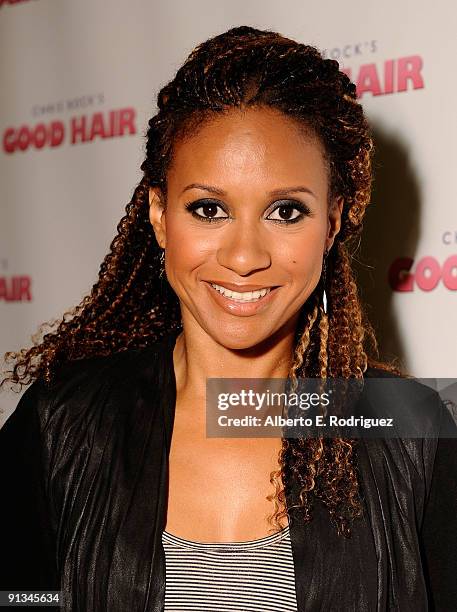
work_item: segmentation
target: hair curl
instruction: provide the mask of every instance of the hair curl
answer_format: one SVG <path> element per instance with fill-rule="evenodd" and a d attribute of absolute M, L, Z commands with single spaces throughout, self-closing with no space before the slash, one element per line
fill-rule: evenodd
<path fill-rule="evenodd" d="M 16 361 L 10 376 L 2 380 L 26 385 L 40 376 L 49 383 L 65 361 L 107 355 L 128 349 L 145 347 L 182 326 L 179 301 L 167 281 L 160 278 L 159 248 L 149 220 L 149 188 L 158 185 L 166 198 L 168 169 L 173 157 L 173 147 L 207 119 L 232 108 L 267 107 L 279 110 L 308 132 L 316 134 L 324 147 L 329 174 L 329 199 L 337 194 L 344 197 L 341 228 L 329 253 L 326 286 L 330 309 L 327 317 L 319 300 L 322 290 L 321 281 L 302 308 L 290 377 L 296 383 L 297 376 L 361 378 L 369 365 L 401 374 L 394 365 L 380 362 L 375 334 L 362 307 L 351 267 L 352 250 L 357 248 L 363 219 L 371 195 L 373 142 L 361 105 L 356 101 L 356 87 L 333 60 L 324 59 L 316 48 L 294 41 L 275 32 L 242 26 L 233 28 L 200 44 L 194 49 L 171 81 L 160 90 L 157 100 L 158 111 L 148 123 L 145 161 L 141 166 L 143 176 L 126 208 L 126 213 L 117 226 L 118 233 L 100 267 L 98 280 L 80 304 L 64 314 L 62 319 L 43 323 L 32 337 L 33 347 L 5 354 L 5 361 Z M 362 514 L 356 463 L 356 439 L 283 439 L 278 459 L 279 469 L 269 475 L 275 492 L 267 498 L 274 502 L 274 511 L 269 520 L 277 530 L 288 512 L 285 501 L 285 484 L 296 478 L 300 484 L 299 507 L 305 521 L 310 521 L 314 497 L 324 503 L 339 534 L 350 536 L 349 522 Z"/>

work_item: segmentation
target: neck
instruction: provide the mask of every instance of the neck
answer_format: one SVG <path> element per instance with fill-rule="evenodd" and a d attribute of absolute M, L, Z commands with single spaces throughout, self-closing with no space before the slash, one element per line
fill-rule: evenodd
<path fill-rule="evenodd" d="M 198 325 L 186 325 L 183 320 L 183 330 L 176 340 L 173 355 L 177 391 L 178 395 L 201 399 L 205 397 L 207 378 L 287 378 L 293 358 L 295 326 L 291 324 L 288 329 L 282 329 L 268 338 L 251 347 L 238 349 L 228 348 L 219 341 L 208 334 Z"/>

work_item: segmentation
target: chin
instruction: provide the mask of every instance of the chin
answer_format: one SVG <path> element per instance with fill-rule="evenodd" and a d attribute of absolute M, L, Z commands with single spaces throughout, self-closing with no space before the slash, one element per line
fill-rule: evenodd
<path fill-rule="evenodd" d="M 206 331 L 216 342 L 228 349 L 233 350 L 244 350 L 254 348 L 262 343 L 272 339 L 277 330 L 261 330 L 253 325 L 234 326 L 226 326 L 215 329 L 207 328 Z"/>

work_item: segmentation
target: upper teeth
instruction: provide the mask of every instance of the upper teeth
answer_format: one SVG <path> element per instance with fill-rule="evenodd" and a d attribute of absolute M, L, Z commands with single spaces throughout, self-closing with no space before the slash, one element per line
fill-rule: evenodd
<path fill-rule="evenodd" d="M 254 300 L 259 299 L 264 296 L 269 292 L 270 292 L 271 288 L 265 288 L 260 290 L 244 292 L 238 292 L 230 290 L 222 286 L 212 283 L 210 284 L 218 291 L 225 296 L 236 300 L 245 301 L 250 301 Z"/>

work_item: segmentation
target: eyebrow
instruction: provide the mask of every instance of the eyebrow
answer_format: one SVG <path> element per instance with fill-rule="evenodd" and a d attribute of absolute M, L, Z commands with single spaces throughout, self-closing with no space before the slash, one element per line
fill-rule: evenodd
<path fill-rule="evenodd" d="M 293 193 L 300 192 L 307 193 L 315 197 L 316 197 L 312 190 L 305 186 L 294 186 L 292 187 L 280 188 L 269 192 L 267 195 L 269 196 L 284 195 L 289 193 Z M 227 196 L 226 192 L 214 186 L 197 183 L 191 183 L 182 190 L 181 194 L 188 190 L 193 189 L 199 189 L 203 190 L 222 196 Z"/>

